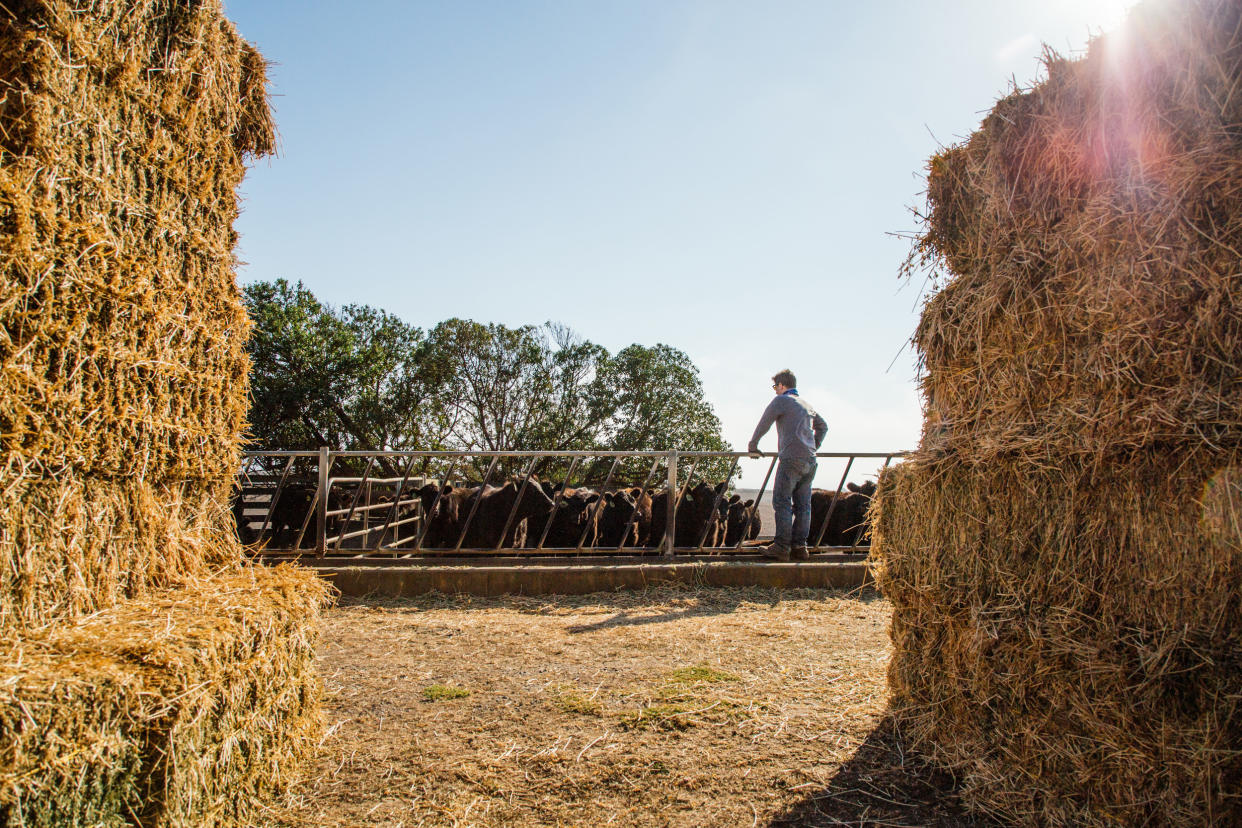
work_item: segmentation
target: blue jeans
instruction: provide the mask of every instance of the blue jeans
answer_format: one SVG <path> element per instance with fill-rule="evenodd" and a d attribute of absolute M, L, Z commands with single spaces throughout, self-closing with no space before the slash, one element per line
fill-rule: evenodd
<path fill-rule="evenodd" d="M 816 458 L 780 458 L 773 486 L 773 506 L 775 514 L 775 543 L 784 546 L 805 545 L 809 534 L 811 518 L 811 489 L 817 466 Z"/>

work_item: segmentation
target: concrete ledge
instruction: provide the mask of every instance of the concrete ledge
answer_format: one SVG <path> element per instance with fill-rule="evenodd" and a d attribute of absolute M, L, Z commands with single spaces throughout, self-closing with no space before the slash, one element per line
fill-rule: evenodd
<path fill-rule="evenodd" d="M 676 583 L 701 586 L 791 588 L 855 588 L 872 583 L 866 561 L 813 561 L 787 563 L 764 561 L 677 562 L 655 563 L 495 566 L 426 565 L 394 562 L 383 566 L 320 562 L 316 563 L 302 561 L 336 586 L 344 596 L 410 597 L 433 591 L 488 596 L 508 594 L 582 594 L 623 589 L 638 590 L 661 584 Z"/>

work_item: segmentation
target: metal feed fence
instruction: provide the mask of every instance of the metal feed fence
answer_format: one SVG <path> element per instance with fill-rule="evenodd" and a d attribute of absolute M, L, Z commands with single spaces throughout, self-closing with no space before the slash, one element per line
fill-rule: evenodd
<path fill-rule="evenodd" d="M 393 452 L 331 451 L 325 448 L 317 451 L 246 451 L 234 493 L 233 512 L 240 540 L 267 555 L 301 556 L 376 555 L 592 554 L 653 555 L 742 553 L 761 543 L 750 535 L 751 517 L 761 511 L 778 459 L 772 452 L 760 455 L 769 461 L 754 503 L 743 506 L 727 492 L 746 453 L 677 451 L 415 451 Z M 817 458 L 844 464 L 837 487 L 820 497 L 829 501 L 813 524 L 809 542 L 817 552 L 865 552 L 865 525 L 850 525 L 848 542 L 823 545 L 838 509 L 847 501 L 846 482 L 863 461 L 876 461 L 876 472 L 907 453 L 823 452 Z M 620 509 L 630 508 L 618 543 L 602 544 L 594 529 L 604 509 L 617 507 L 604 493 L 624 491 L 654 492 L 665 507 L 646 513 L 664 525 L 650 525 L 642 535 L 643 497 L 631 504 L 619 497 Z M 556 513 L 568 504 L 566 494 L 582 487 L 599 494 L 584 510 L 576 543 L 546 546 Z M 514 499 L 502 520 L 493 508 L 481 516 L 482 491 L 512 481 Z M 712 503 L 703 525 L 679 529 L 678 516 L 695 496 L 703 497 L 703 484 Z M 545 516 L 520 517 L 521 505 L 538 496 L 531 486 L 551 486 L 543 492 L 553 503 Z M 736 511 L 744 527 L 739 538 L 725 545 L 727 520 L 721 504 Z M 432 528 L 452 497 L 460 511 L 449 525 L 450 533 Z M 487 521 L 495 542 L 471 545 L 482 521 Z"/>

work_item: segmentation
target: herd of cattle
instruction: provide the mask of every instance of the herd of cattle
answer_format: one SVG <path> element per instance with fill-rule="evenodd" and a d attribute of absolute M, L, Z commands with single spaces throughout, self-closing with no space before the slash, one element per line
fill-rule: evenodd
<path fill-rule="evenodd" d="M 657 548 L 663 543 L 667 525 L 668 491 L 630 487 L 603 491 L 587 488 L 564 488 L 533 479 L 526 485 L 512 479 L 500 486 L 468 487 L 428 484 L 395 503 L 389 496 L 359 509 L 356 497 L 346 491 L 330 489 L 328 535 L 341 534 L 349 517 L 369 512 L 372 525 L 400 522 L 416 526 L 401 543 L 393 543 L 394 534 L 388 534 L 389 546 L 408 547 L 421 535 L 421 549 L 577 549 Z M 729 548 L 759 537 L 762 527 L 754 501 L 726 494 L 726 484 L 700 483 L 684 491 L 676 509 L 674 546 L 684 548 Z M 315 525 L 311 512 L 316 500 L 315 485 L 293 482 L 282 487 L 273 505 L 269 494 L 259 527 L 246 508 L 252 501 L 244 487 L 234 491 L 234 513 L 240 539 L 246 543 L 266 542 L 268 548 L 314 547 Z M 876 486 L 870 482 L 838 492 L 813 489 L 810 543 L 838 547 L 866 545 L 865 515 Z"/>

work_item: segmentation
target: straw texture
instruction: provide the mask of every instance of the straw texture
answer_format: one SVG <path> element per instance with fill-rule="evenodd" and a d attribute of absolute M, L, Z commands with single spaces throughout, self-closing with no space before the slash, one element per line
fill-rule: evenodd
<path fill-rule="evenodd" d="M 33 826 L 103 825 L 190 826 L 254 825 L 318 738 L 320 687 L 314 671 L 315 621 L 328 588 L 311 573 L 293 568 L 253 568 L 128 602 L 103 612 L 0 645 L 0 824 Z"/>
<path fill-rule="evenodd" d="M 225 535 L 227 485 L 235 473 L 247 400 L 245 341 L 249 326 L 233 274 L 234 219 L 245 157 L 270 152 L 274 143 L 262 58 L 237 35 L 214 0 L 126 2 L 61 2 L 34 0 L 0 8 L 0 399 L 0 626 L 36 626 L 100 609 L 146 590 L 201 576 L 241 556 Z"/>
<path fill-rule="evenodd" d="M 314 672 L 315 623 L 327 588 L 306 572 L 245 568 L 226 504 L 238 460 L 247 390 L 244 342 L 249 327 L 233 275 L 234 221 L 244 158 L 273 148 L 262 57 L 236 35 L 216 0 L 17 0 L 0 6 L 0 498 L 0 826 L 223 826 L 263 824 L 263 815 L 319 734 L 319 688 Z"/>
<path fill-rule="evenodd" d="M 247 361 L 242 347 L 249 327 L 233 276 L 234 219 L 245 154 L 270 152 L 274 139 L 266 100 L 263 60 L 238 37 L 212 0 L 127 2 L 36 2 L 9 3 L 0 15 L 0 311 L 0 467 L 6 476 L 75 474 L 163 479 L 218 479 L 233 473 L 246 406 Z"/>
<path fill-rule="evenodd" d="M 895 606 L 889 681 L 894 711 L 917 745 L 957 774 L 973 809 L 1025 825 L 1238 824 L 1242 818 L 1242 431 L 1242 94 L 1242 4 L 1222 0 L 1182 0 L 1137 6 L 1122 29 L 1094 41 L 1082 60 L 1046 55 L 1047 80 L 1001 100 L 973 136 L 930 161 L 927 219 L 909 266 L 932 268 L 937 284 L 914 337 L 921 356 L 926 419 L 920 448 L 907 463 L 883 472 L 871 514 L 877 582 Z"/>
<path fill-rule="evenodd" d="M 241 566 L 237 542 L 229 527 L 219 487 L 195 483 L 158 483 L 69 477 L 64 480 L 19 478 L 0 493 L 0 629 L 42 625 L 51 619 L 72 618 L 108 607 L 128 597 L 141 597 L 154 588 L 168 588 L 186 579 Z"/>
<path fill-rule="evenodd" d="M 929 167 L 929 214 L 911 264 L 934 267 L 948 283 L 927 303 L 914 339 L 921 355 L 927 416 L 924 446 L 977 462 L 1016 451 L 1037 464 L 1072 453 L 1085 456 L 1176 441 L 1224 449 L 1242 443 L 1242 306 L 1238 276 L 1242 245 L 1242 98 L 1234 87 L 1242 73 L 1242 5 L 1219 0 L 1184 0 L 1140 5 L 1122 31 L 1093 41 L 1086 57 L 1074 62 L 1049 54 L 1045 82 L 1001 100 L 970 140 L 933 158 Z"/>

